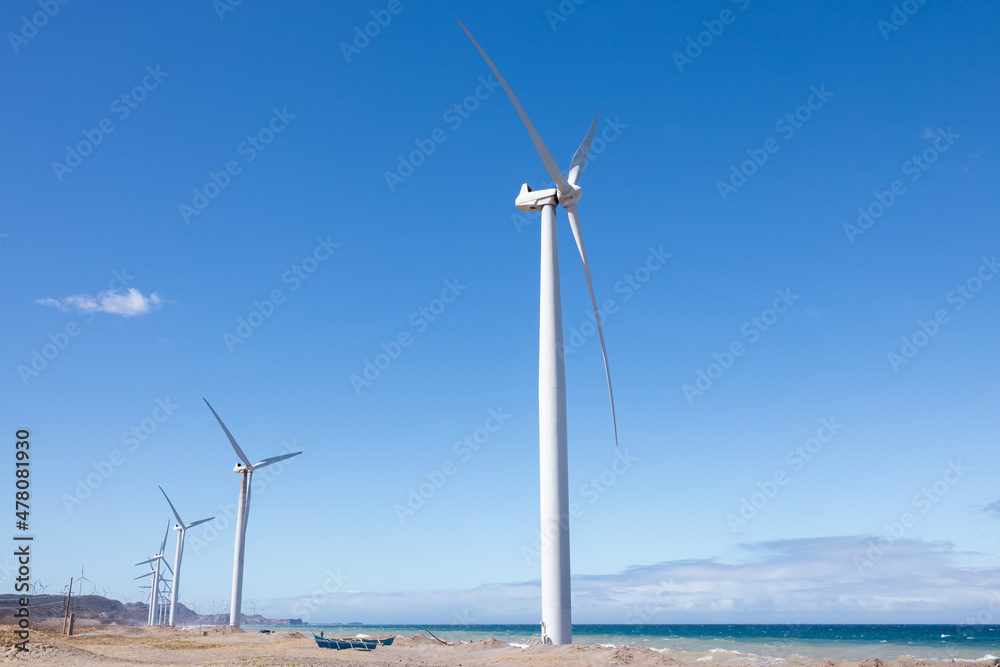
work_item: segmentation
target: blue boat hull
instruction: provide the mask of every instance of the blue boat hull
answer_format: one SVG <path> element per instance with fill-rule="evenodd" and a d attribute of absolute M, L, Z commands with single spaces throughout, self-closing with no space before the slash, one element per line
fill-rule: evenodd
<path fill-rule="evenodd" d="M 350 649 L 370 651 L 375 649 L 381 643 L 377 640 L 367 640 L 352 638 L 325 638 L 314 635 L 314 639 L 319 647 L 339 650 Z M 391 638 L 389 641 L 391 645 Z"/>

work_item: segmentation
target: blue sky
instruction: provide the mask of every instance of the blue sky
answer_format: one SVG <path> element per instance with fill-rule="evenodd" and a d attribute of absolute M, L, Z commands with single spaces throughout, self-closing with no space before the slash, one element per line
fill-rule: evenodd
<path fill-rule="evenodd" d="M 563 212 L 559 231 L 567 362 L 576 621 L 617 622 L 654 600 L 650 621 L 963 621 L 987 605 L 989 587 L 1000 580 L 996 484 L 999 383 L 996 202 L 998 10 L 991 2 L 872 3 L 863 8 L 747 0 L 651 6 L 647 3 L 301 3 L 290 9 L 246 1 L 234 7 L 206 1 L 175 7 L 14 2 L 2 11 L 6 46 L 0 241 L 4 326 L 0 332 L 5 431 L 31 430 L 33 573 L 55 591 L 84 566 L 97 588 L 135 599 L 134 564 L 156 552 L 170 513 L 156 486 L 164 486 L 185 520 L 220 517 L 188 534 L 181 599 L 202 609 L 230 597 L 236 457 L 201 397 L 208 398 L 253 460 L 301 449 L 304 454 L 256 479 L 249 527 L 245 595 L 275 615 L 372 622 L 537 621 L 538 456 L 537 443 L 538 218 L 512 206 L 522 181 L 543 188 L 549 179 L 513 109 L 455 20 L 463 20 L 503 73 L 564 168 L 599 106 L 601 125 L 579 205 L 598 299 L 603 303 L 621 446 L 615 449 L 599 344 L 594 340 L 585 281 Z M 335 587 L 302 614 L 303 595 Z"/>

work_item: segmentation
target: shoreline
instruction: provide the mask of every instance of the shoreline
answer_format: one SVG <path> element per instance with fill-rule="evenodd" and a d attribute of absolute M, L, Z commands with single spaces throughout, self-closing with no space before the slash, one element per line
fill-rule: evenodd
<path fill-rule="evenodd" d="M 494 665 L 533 664 L 554 667 L 582 665 L 667 665 L 697 667 L 708 665 L 780 665 L 787 667 L 917 667 L 945 662 L 998 667 L 1000 662 L 992 652 L 972 658 L 957 655 L 936 657 L 901 656 L 893 658 L 878 657 L 861 645 L 846 646 L 862 658 L 847 658 L 827 653 L 821 657 L 789 654 L 777 655 L 719 648 L 697 651 L 644 646 L 640 644 L 620 645 L 583 642 L 565 646 L 528 646 L 493 636 L 445 646 L 425 635 L 399 636 L 392 646 L 381 646 L 371 652 L 317 648 L 309 626 L 292 630 L 286 627 L 261 635 L 254 626 L 236 632 L 225 626 L 208 626 L 189 628 L 152 628 L 131 626 L 83 628 L 74 637 L 60 636 L 58 629 L 32 628 L 29 652 L 17 652 L 8 640 L 13 628 L 5 625 L 0 630 L 5 642 L 0 661 L 66 665 L 70 667 L 123 664 L 173 666 L 211 664 L 261 664 L 265 665 L 302 664 L 383 665 L 418 664 L 430 667 L 458 664 Z M 374 627 L 322 626 L 329 636 L 354 636 Z"/>
<path fill-rule="evenodd" d="M 574 625 L 574 645 L 616 648 L 647 648 L 673 656 L 717 657 L 726 653 L 732 658 L 727 662 L 738 662 L 743 659 L 774 663 L 784 660 L 840 661 L 887 660 L 918 660 L 932 662 L 950 661 L 974 663 L 1000 659 L 1000 646 L 958 647 L 951 645 L 923 644 L 905 644 L 872 640 L 858 641 L 845 639 L 811 641 L 795 637 L 788 640 L 714 637 L 701 639 L 689 636 L 679 636 L 670 638 L 614 632 L 596 632 L 594 628 L 609 629 L 615 625 Z M 327 636 L 353 636 L 387 634 L 408 637 L 427 628 L 443 639 L 450 641 L 477 641 L 493 638 L 519 648 L 524 647 L 537 629 L 532 626 L 486 624 L 465 626 L 447 625 L 346 625 L 309 624 L 290 628 L 286 626 L 245 625 L 246 630 L 255 632 L 259 629 L 296 630 L 308 635 L 325 631 Z M 642 628 L 678 627 L 649 625 Z M 823 623 L 823 627 L 832 627 L 836 625 Z M 934 623 L 925 627 L 937 627 Z M 627 628 L 636 626 L 617 626 Z"/>

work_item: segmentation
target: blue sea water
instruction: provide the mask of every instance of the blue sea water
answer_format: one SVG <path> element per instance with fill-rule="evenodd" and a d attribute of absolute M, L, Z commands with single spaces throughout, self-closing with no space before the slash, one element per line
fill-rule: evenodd
<path fill-rule="evenodd" d="M 580 645 L 641 646 L 662 651 L 695 654 L 699 661 L 751 664 L 779 664 L 788 658 L 799 657 L 815 660 L 857 660 L 869 658 L 891 659 L 910 657 L 926 660 L 955 660 L 992 664 L 1000 655 L 1000 625 L 735 625 L 573 625 L 573 642 Z M 408 636 L 421 633 L 425 627 L 442 639 L 450 642 L 483 640 L 492 637 L 516 645 L 526 644 L 538 631 L 538 625 L 339 626 L 312 625 L 271 627 L 276 630 L 296 629 L 306 633 L 324 631 L 327 636 L 348 636 L 386 634 Z"/>

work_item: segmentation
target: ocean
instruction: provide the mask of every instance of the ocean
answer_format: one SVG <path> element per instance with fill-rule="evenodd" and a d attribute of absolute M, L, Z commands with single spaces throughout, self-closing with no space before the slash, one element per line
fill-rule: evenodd
<path fill-rule="evenodd" d="M 838 625 L 834 624 L 770 625 L 573 625 L 573 642 L 580 645 L 639 646 L 667 652 L 679 651 L 699 654 L 698 661 L 752 664 L 779 664 L 791 656 L 809 659 L 856 660 L 869 658 L 892 659 L 911 657 L 925 660 L 992 661 L 1000 657 L 1000 626 L 988 625 Z M 298 630 L 307 634 L 325 632 L 326 636 L 384 635 L 409 636 L 420 633 L 426 628 L 442 639 L 451 642 L 487 639 L 491 637 L 516 645 L 526 644 L 539 630 L 538 625 L 400 625 L 348 626 L 309 625 L 305 626 L 267 626 L 275 630 Z M 251 633 L 261 627 L 246 626 Z"/>

